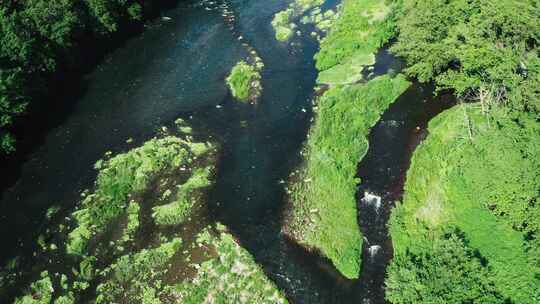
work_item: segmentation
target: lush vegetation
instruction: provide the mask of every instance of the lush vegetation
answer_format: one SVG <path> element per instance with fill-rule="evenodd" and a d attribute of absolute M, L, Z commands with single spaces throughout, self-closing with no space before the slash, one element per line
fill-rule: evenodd
<path fill-rule="evenodd" d="M 214 159 L 213 147 L 206 143 L 197 143 L 190 140 L 191 136 L 184 132 L 187 127 L 185 121 L 177 120 L 177 126 L 182 135 L 166 135 L 146 141 L 143 146 L 113 157 L 106 156 L 104 160 L 98 161 L 95 166 L 99 171 L 94 192 L 84 192 L 82 202 L 78 209 L 55 229 L 49 229 L 47 234 L 39 238 L 40 252 L 36 255 L 38 267 L 31 270 L 43 271 L 41 278 L 30 285 L 28 295 L 17 299 L 15 303 L 50 303 L 54 297 L 56 303 L 74 303 L 89 290 L 96 290 L 96 303 L 124 302 L 129 303 L 160 303 L 159 298 L 165 291 L 164 277 L 170 266 L 170 261 L 184 245 L 178 234 L 189 224 L 190 216 L 198 213 L 204 200 L 205 190 L 210 183 Z M 17 277 L 10 276 L 7 280 L 1 279 L 3 285 L 17 282 Z M 22 273 L 16 269 L 26 265 L 14 265 L 10 271 L 14 273 Z M 178 208 L 164 208 L 164 206 L 178 206 Z M 179 207 L 182 214 L 175 214 Z"/>
<path fill-rule="evenodd" d="M 228 85 L 234 97 L 243 102 L 255 102 L 260 95 L 262 90 L 261 82 L 260 69 L 258 65 L 251 65 L 244 61 L 239 61 L 233 68 L 230 75 L 226 79 Z"/>
<path fill-rule="evenodd" d="M 434 80 L 440 87 L 453 89 L 459 97 L 481 101 L 485 105 L 500 103 L 519 110 L 528 110 L 538 113 L 540 109 L 540 53 L 540 12 L 537 0 L 516 1 L 509 0 L 491 1 L 442 0 L 432 1 L 399 0 L 397 16 L 399 32 L 398 41 L 393 47 L 394 52 L 406 58 L 409 65 L 407 72 L 422 81 Z"/>
<path fill-rule="evenodd" d="M 390 104 L 408 88 L 409 83 L 401 74 L 396 77 L 383 76 L 364 84 L 353 84 L 362 79 L 361 72 L 365 66 L 374 63 L 374 54 L 392 35 L 391 22 L 386 19 L 390 8 L 380 1 L 365 0 L 361 1 L 347 0 L 343 2 L 328 34 L 321 42 L 321 49 L 315 57 L 319 74 L 319 82 L 336 85 L 327 91 L 317 100 L 316 113 L 316 120 L 310 131 L 303 153 L 305 160 L 304 167 L 299 175 L 292 178 L 292 184 L 289 191 L 292 207 L 287 220 L 287 232 L 303 244 L 321 251 L 326 256 L 331 259 L 338 270 L 347 278 L 357 278 L 360 272 L 362 240 L 357 222 L 356 187 L 359 181 L 356 177 L 357 165 L 368 150 L 367 136 L 371 128 Z"/>
<path fill-rule="evenodd" d="M 178 119 L 176 123 L 178 131 L 176 136 L 167 130 L 165 135 L 150 140 L 140 147 L 98 162 L 95 167 L 99 170 L 94 192 L 83 194 L 84 199 L 77 211 L 61 222 L 58 228 L 39 239 L 41 250 L 36 253 L 37 262 L 26 268 L 15 261 L 10 267 L 10 274 L 29 272 L 29 276 L 21 276 L 22 282 L 29 282 L 26 294 L 15 299 L 15 304 L 72 304 L 89 301 L 93 303 L 132 303 L 155 304 L 196 303 L 288 303 L 281 293 L 255 262 L 249 253 L 239 246 L 223 225 L 210 223 L 205 209 L 206 193 L 212 179 L 215 151 L 210 144 L 192 142 L 191 130 L 184 120 Z M 0 273 L 0 287 L 5 288 L 5 284 L 18 284 L 17 275 L 4 277 L 4 273 Z M 52 219 L 57 209 L 51 209 L 50 216 Z"/>
<path fill-rule="evenodd" d="M 288 8 L 284 10 L 277 13 L 274 17 L 272 21 L 272 25 L 276 33 L 276 39 L 280 41 L 287 41 L 292 37 L 297 26 L 294 22 L 297 19 L 302 16 L 308 11 L 318 7 L 324 3 L 324 0 L 295 0 L 290 4 Z"/>
<path fill-rule="evenodd" d="M 210 185 L 210 178 L 211 172 L 210 168 L 205 168 L 203 169 L 196 169 L 186 183 L 180 185 L 174 201 L 163 205 L 157 206 L 152 208 L 153 211 L 152 216 L 158 225 L 177 225 L 183 223 L 188 218 L 195 203 L 193 199 L 195 193 L 198 189 L 206 187 Z M 169 192 L 165 192 L 164 195 L 167 196 Z"/>
<path fill-rule="evenodd" d="M 106 228 L 112 221 L 125 212 L 128 203 L 130 194 L 146 190 L 157 174 L 163 174 L 178 167 L 190 165 L 199 152 L 206 152 L 198 146 L 205 144 L 193 143 L 189 144 L 179 138 L 171 136 L 159 139 L 153 139 L 147 142 L 143 146 L 105 161 L 99 161 L 95 167 L 101 170 L 96 183 L 96 191 L 85 198 L 82 203 L 82 207 L 73 214 L 78 226 L 70 233 L 67 248 L 68 253 L 83 255 L 87 250 L 87 243 L 96 233 Z"/>
<path fill-rule="evenodd" d="M 357 57 L 362 57 L 374 53 L 394 35 L 394 26 L 392 20 L 386 17 L 390 11 L 390 7 L 386 5 L 384 1 L 370 0 L 344 0 L 339 12 L 339 16 L 334 23 L 330 32 L 321 42 L 320 50 L 315 56 L 317 68 L 321 71 L 326 70 L 340 64 L 345 64 Z"/>
<path fill-rule="evenodd" d="M 215 232 L 208 229 L 203 230 L 198 236 L 197 241 L 198 246 L 202 246 L 215 251 L 211 258 L 197 265 L 197 271 L 194 278 L 185 281 L 171 288 L 170 295 L 178 299 L 178 303 L 192 304 L 205 303 L 227 304 L 232 303 L 288 303 L 276 287 L 265 275 L 262 269 L 254 262 L 253 258 L 246 250 L 239 246 L 223 226 L 218 224 Z"/>
<path fill-rule="evenodd" d="M 540 299 L 540 207 L 538 198 L 540 190 L 540 127 L 538 120 L 540 106 L 539 11 L 536 1 L 425 1 L 403 0 L 397 2 L 398 41 L 391 50 L 406 59 L 409 66 L 406 72 L 422 81 L 434 81 L 440 89 L 451 89 L 461 101 L 477 102 L 472 104 L 462 104 L 440 115 L 430 123 L 430 134 L 415 152 L 407 178 L 404 200 L 393 212 L 390 225 L 395 257 L 388 271 L 387 298 L 393 303 L 538 303 Z"/>
<path fill-rule="evenodd" d="M 356 1 L 344 0 L 339 13 L 339 17 L 335 20 L 329 33 L 321 42 L 321 49 L 315 56 L 317 68 L 321 71 L 318 78 L 317 83 L 336 85 L 336 84 L 351 84 L 362 80 L 362 71 L 368 65 L 372 65 L 375 61 L 374 53 L 393 36 L 393 24 L 391 19 L 387 18 L 390 8 L 383 1 L 367 0 Z"/>
<path fill-rule="evenodd" d="M 533 113 L 516 112 L 501 108 L 493 109 L 489 116 L 482 113 L 482 106 L 477 103 L 457 106 L 435 118 L 430 124 L 430 135 L 415 152 L 407 178 L 404 201 L 394 210 L 390 225 L 395 252 L 395 258 L 389 270 L 387 297 L 393 303 L 435 303 L 442 298 L 448 303 L 503 303 L 507 300 L 513 303 L 538 303 L 540 299 L 540 241 L 540 207 L 538 200 L 540 185 L 540 159 L 540 127 Z M 436 256 L 447 246 L 452 248 L 450 257 Z M 448 236 L 448 230 L 455 231 L 452 236 Z"/>
<path fill-rule="evenodd" d="M 378 120 L 383 111 L 409 86 L 409 82 L 400 74 L 395 79 L 388 76 L 377 78 L 365 84 L 330 89 L 317 101 L 317 118 L 314 125 L 311 129 L 304 153 L 306 157 L 305 167 L 300 175 L 295 177 L 296 181 L 291 188 L 292 193 L 293 209 L 289 226 L 291 234 L 302 242 L 321 250 L 323 254 L 331 259 L 339 271 L 349 278 L 355 278 L 359 275 L 362 240 L 357 223 L 356 194 L 356 187 L 359 182 L 356 177 L 357 165 L 368 150 L 367 136 L 371 128 Z"/>
<path fill-rule="evenodd" d="M 163 291 L 163 285 L 160 279 L 167 271 L 171 259 L 178 251 L 181 247 L 182 243 L 181 239 L 177 238 L 169 242 L 163 243 L 156 248 L 148 249 L 144 249 L 139 252 L 122 256 L 113 264 L 104 269 L 100 274 L 108 279 L 97 286 L 97 293 L 96 304 L 117 303 L 122 300 L 131 303 L 161 303 L 159 297 Z"/>
<path fill-rule="evenodd" d="M 403 255 L 396 256 L 393 262 L 388 269 L 389 277 L 387 281 L 387 297 L 390 302 L 398 304 L 427 303 L 474 303 L 479 304 L 488 303 L 492 304 L 505 303 L 504 299 L 497 291 L 487 269 L 482 266 L 482 261 L 466 244 L 459 231 L 450 231 L 429 242 L 425 241 L 419 243 L 420 250 L 412 252 L 408 251 Z"/>
<path fill-rule="evenodd" d="M 77 56 L 82 41 L 96 40 L 117 31 L 126 25 L 140 22 L 142 18 L 143 4 L 147 6 L 153 1 L 125 0 L 94 0 L 90 1 L 76 0 L 26 0 L 22 1 L 0 1 L 0 152 L 13 152 L 15 148 L 15 139 L 10 131 L 16 118 L 24 112 L 28 105 L 43 103 L 47 96 L 48 83 L 54 78 L 60 78 L 65 71 L 80 65 L 82 60 Z"/>

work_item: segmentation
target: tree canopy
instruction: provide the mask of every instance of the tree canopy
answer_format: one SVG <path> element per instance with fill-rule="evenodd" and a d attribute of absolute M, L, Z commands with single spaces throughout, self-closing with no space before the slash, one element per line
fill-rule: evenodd
<path fill-rule="evenodd" d="M 58 65 L 77 65 L 79 62 L 65 62 L 64 56 L 77 47 L 77 43 L 83 36 L 100 37 L 116 31 L 124 24 L 141 20 L 142 16 L 142 7 L 139 0 L 31 0 L 16 1 L 0 1 L 0 153 L 11 152 L 15 151 L 15 140 L 10 131 L 15 118 L 25 112 L 27 106 L 35 100 L 42 97 L 47 93 L 45 84 L 55 73 L 59 73 Z"/>
<path fill-rule="evenodd" d="M 516 109 L 540 113 L 540 60 L 539 56 L 540 28 L 540 2 L 536 0 L 513 1 L 509 0 L 479 0 L 475 1 L 463 0 L 435 0 L 431 1 L 409 0 L 397 0 L 397 23 L 399 31 L 398 40 L 392 49 L 397 54 L 404 57 L 409 65 L 407 72 L 424 82 L 434 80 L 441 89 L 454 89 L 457 95 L 464 98 L 505 104 Z"/>

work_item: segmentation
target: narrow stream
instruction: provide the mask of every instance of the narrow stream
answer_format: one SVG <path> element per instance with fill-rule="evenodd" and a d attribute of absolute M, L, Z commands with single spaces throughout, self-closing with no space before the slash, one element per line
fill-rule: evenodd
<path fill-rule="evenodd" d="M 224 0 L 206 1 L 187 1 L 162 14 L 172 19 L 153 22 L 146 31 L 109 55 L 105 61 L 86 77 L 80 97 L 73 100 L 73 110 L 60 125 L 48 132 L 44 140 L 12 174 L 17 181 L 1 195 L 0 229 L 4 248 L 0 253 L 0 264 L 17 255 L 31 257 L 37 235 L 46 228 L 45 211 L 51 206 L 60 206 L 67 215 L 73 209 L 82 190 L 91 187 L 96 175 L 92 165 L 108 151 L 118 153 L 139 145 L 153 136 L 161 126 L 170 125 L 179 117 L 189 120 L 198 135 L 220 143 L 219 171 L 209 204 L 212 216 L 228 226 L 241 244 L 251 253 L 267 274 L 286 294 L 292 303 L 349 303 L 364 298 L 373 303 L 382 303 L 384 272 L 392 251 L 385 224 L 394 200 L 400 198 L 404 175 L 412 151 L 425 131 L 426 122 L 447 105 L 430 97 L 432 89 L 415 84 L 387 111 L 370 134 L 370 150 L 359 167 L 362 183 L 358 193 L 368 192 L 381 198 L 381 206 L 377 211 L 359 195 L 360 229 L 366 237 L 361 278 L 358 282 L 345 280 L 327 259 L 308 252 L 284 236 L 281 232 L 285 194 L 281 180 L 285 180 L 301 161 L 299 153 L 310 124 L 313 88 L 317 74 L 313 59 L 318 43 L 306 35 L 295 39 L 293 46 L 276 42 L 271 24 L 273 14 L 287 7 L 290 1 Z M 236 61 L 254 56 L 253 52 L 263 60 L 265 67 L 262 72 L 263 93 L 257 105 L 242 104 L 232 99 L 225 85 L 225 78 Z M 377 75 L 401 69 L 401 63 L 386 52 L 381 52 L 372 72 Z M 370 246 L 381 246 L 375 254 L 370 255 Z M 326 2 L 327 7 L 333 7 L 337 1 Z"/>
<path fill-rule="evenodd" d="M 386 273 L 386 268 L 392 257 L 393 252 L 391 240 L 388 231 L 387 223 L 392 209 L 397 201 L 401 200 L 407 171 L 409 167 L 412 154 L 417 146 L 427 135 L 427 125 L 432 118 L 454 104 L 454 100 L 450 94 L 443 94 L 434 98 L 434 86 L 414 83 L 388 108 L 379 121 L 372 129 L 369 136 L 369 149 L 366 155 L 358 166 L 358 177 L 362 180 L 357 192 L 358 204 L 358 219 L 361 231 L 364 237 L 362 260 L 362 267 L 358 284 L 354 292 L 356 300 L 371 304 L 386 303 L 384 299 L 384 281 Z M 377 63 L 374 68 L 374 74 L 398 72 L 403 66 L 399 59 L 393 57 L 384 47 L 377 56 Z"/>

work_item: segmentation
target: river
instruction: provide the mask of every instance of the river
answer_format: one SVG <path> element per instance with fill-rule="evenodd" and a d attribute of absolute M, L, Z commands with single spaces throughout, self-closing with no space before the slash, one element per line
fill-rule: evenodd
<path fill-rule="evenodd" d="M 378 278 L 373 298 L 358 282 L 345 280 L 326 259 L 309 252 L 284 237 L 281 231 L 283 211 L 286 199 L 283 183 L 301 161 L 299 153 L 312 119 L 311 102 L 317 74 L 313 60 L 318 44 L 308 35 L 293 39 L 293 45 L 276 42 L 271 24 L 273 15 L 287 6 L 290 1 L 221 0 L 217 1 L 186 1 L 162 14 L 167 17 L 150 23 L 144 33 L 127 41 L 112 53 L 92 72 L 85 76 L 80 96 L 72 99 L 73 108 L 60 124 L 47 132 L 45 137 L 16 169 L 15 183 L 2 193 L 0 223 L 4 248 L 0 253 L 1 263 L 16 255 L 31 255 L 35 237 L 46 228 L 45 212 L 51 206 L 60 206 L 66 214 L 73 209 L 82 190 L 92 187 L 96 174 L 92 165 L 108 151 L 118 153 L 139 145 L 156 134 L 162 126 L 172 125 L 175 119 L 181 117 L 192 123 L 199 136 L 217 141 L 221 147 L 218 176 L 210 197 L 209 207 L 214 217 L 228 226 L 243 246 L 247 248 L 271 279 L 282 289 L 293 303 L 343 303 L 355 300 L 350 292 L 378 303 L 383 282 Z M 371 170 L 375 166 L 394 166 L 393 162 L 384 164 L 372 155 L 382 153 L 388 139 L 378 144 L 377 139 L 384 130 L 400 130 L 389 138 L 404 138 L 392 147 L 394 153 L 383 159 L 398 159 L 396 166 L 402 176 L 410 154 L 410 139 L 417 125 L 425 128 L 425 122 L 435 114 L 418 115 L 425 107 L 411 114 L 405 109 L 416 106 L 418 102 L 407 105 L 407 100 L 425 99 L 425 94 L 410 93 L 389 110 L 402 116 L 383 116 L 383 121 L 397 121 L 385 127 L 380 122 L 370 138 L 374 143 L 362 165 Z M 225 78 L 235 63 L 247 57 L 250 50 L 255 50 L 265 64 L 262 74 L 263 93 L 256 106 L 239 103 L 232 99 L 225 85 Z M 380 193 L 401 182 L 399 178 L 387 181 L 377 177 L 362 176 L 372 191 Z M 395 66 L 396 59 L 386 53 L 380 53 L 374 71 L 380 74 Z M 371 239 L 370 227 L 380 232 L 386 219 L 366 222 L 361 210 L 360 222 L 362 231 Z M 385 263 L 365 275 L 383 274 Z M 383 180 L 384 186 L 379 187 L 372 179 Z M 334 6 L 336 1 L 327 1 L 327 6 Z M 364 265 L 362 274 L 370 267 Z"/>

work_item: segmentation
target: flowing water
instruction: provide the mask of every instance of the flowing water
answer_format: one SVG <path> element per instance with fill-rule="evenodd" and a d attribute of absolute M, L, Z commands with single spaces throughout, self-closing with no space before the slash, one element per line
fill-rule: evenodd
<path fill-rule="evenodd" d="M 362 267 L 355 297 L 359 299 L 357 303 L 384 303 L 384 289 L 385 269 L 393 255 L 392 243 L 388 233 L 387 223 L 392 209 L 396 201 L 401 200 L 406 174 L 413 151 L 417 146 L 427 135 L 427 125 L 430 119 L 455 103 L 451 95 L 443 94 L 435 98 L 433 94 L 433 87 L 414 82 L 410 88 L 396 100 L 382 116 L 380 120 L 372 129 L 369 136 L 370 148 L 358 167 L 358 177 L 362 180 L 357 194 L 358 198 L 359 225 L 364 237 Z"/>
<path fill-rule="evenodd" d="M 293 303 L 346 303 L 365 298 L 374 303 L 380 302 L 385 267 L 391 255 L 391 247 L 385 226 L 393 200 L 399 197 L 404 173 L 412 150 L 424 128 L 427 120 L 441 109 L 429 98 L 431 89 L 414 84 L 385 114 L 370 135 L 370 149 L 359 170 L 363 183 L 358 193 L 370 192 L 372 196 L 359 201 L 361 230 L 367 238 L 360 282 L 345 280 L 328 260 L 310 252 L 284 237 L 281 231 L 285 194 L 282 183 L 299 164 L 301 146 L 306 137 L 311 118 L 311 101 L 317 73 L 314 67 L 313 56 L 317 50 L 317 42 L 305 35 L 294 39 L 292 45 L 276 42 L 270 22 L 274 14 L 288 5 L 290 1 L 220 0 L 216 1 L 186 1 L 163 13 L 167 17 L 151 24 L 143 34 L 130 40 L 111 54 L 91 73 L 85 77 L 80 97 L 72 98 L 73 109 L 58 126 L 48 131 L 44 139 L 11 174 L 14 182 L 2 193 L 0 223 L 3 245 L 0 257 L 2 264 L 15 255 L 31 256 L 36 236 L 46 228 L 45 212 L 51 205 L 61 206 L 65 215 L 74 208 L 81 191 L 91 187 L 96 175 L 92 165 L 108 151 L 117 153 L 139 145 L 154 135 L 162 125 L 171 125 L 179 116 L 191 122 L 197 134 L 220 144 L 219 169 L 216 183 L 210 196 L 209 206 L 213 217 L 230 227 L 231 231 Z M 255 56 L 260 56 L 265 64 L 262 74 L 263 94 L 256 105 L 238 103 L 232 99 L 225 85 L 225 78 L 235 62 Z M 400 69 L 401 63 L 382 50 L 373 69 L 374 76 Z M 327 1 L 326 7 L 333 7 L 337 1 Z M 134 139 L 132 144 L 125 141 L 129 138 Z"/>

